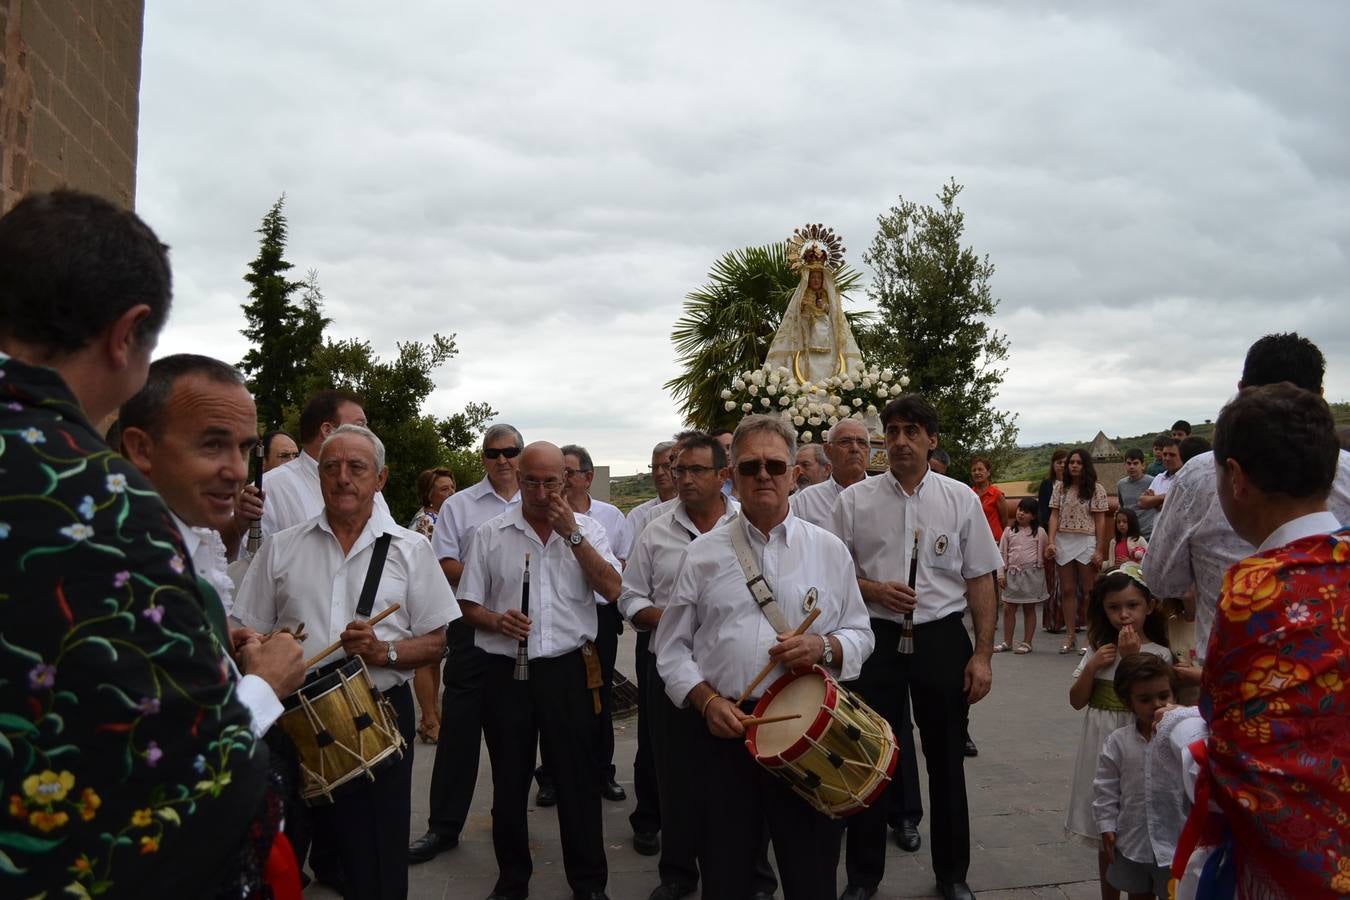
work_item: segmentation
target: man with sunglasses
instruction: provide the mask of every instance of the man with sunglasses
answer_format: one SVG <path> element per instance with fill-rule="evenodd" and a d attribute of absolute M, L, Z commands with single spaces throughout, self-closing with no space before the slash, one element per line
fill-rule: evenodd
<path fill-rule="evenodd" d="M 499 874 L 490 900 L 524 900 L 532 872 L 528 830 L 529 784 L 534 767 L 536 741 L 545 746 L 556 778 L 558 816 L 566 877 L 574 896 L 580 900 L 604 900 L 607 877 L 594 723 L 598 711 L 593 644 L 597 632 L 596 592 L 609 604 L 617 600 L 621 586 L 618 562 L 598 521 L 573 512 L 564 499 L 564 456 L 557 446 L 541 442 L 529 445 L 520 456 L 520 502 L 516 507 L 482 524 L 475 533 L 457 593 L 465 614 L 475 628 L 475 642 L 486 657 L 482 714 L 483 730 L 493 770 L 492 833 Z M 518 650 L 523 640 L 527 650 L 527 677 L 517 678 Z M 529 596 L 528 613 L 521 609 L 525 589 Z M 527 557 L 531 577 L 526 589 L 524 578 Z"/>
<path fill-rule="evenodd" d="M 754 889 L 755 862 L 763 829 L 767 823 L 786 900 L 834 897 L 841 827 L 794 793 L 787 783 L 755 764 L 744 747 L 744 721 L 756 698 L 736 704 L 767 660 L 777 664 L 765 684 L 788 671 L 803 671 L 818 662 L 840 678 L 855 678 L 874 643 L 848 551 L 834 535 L 791 514 L 788 498 L 795 481 L 796 435 L 791 426 L 774 416 L 750 415 L 740 422 L 732 441 L 733 476 L 741 504 L 740 515 L 696 538 L 689 546 L 660 621 L 654 647 L 669 699 L 698 725 L 692 758 L 684 763 L 698 770 L 703 792 L 716 805 L 706 817 L 699 852 L 704 897 L 749 897 Z M 800 625 L 814 609 L 821 613 L 804 635 L 778 634 L 758 605 L 734 548 L 743 537 L 790 630 Z"/>
<path fill-rule="evenodd" d="M 909 696 L 925 752 L 930 788 L 932 862 L 940 894 L 947 899 L 973 897 L 966 882 L 969 859 L 969 821 L 964 774 L 964 749 L 969 707 L 990 691 L 995 608 L 992 574 L 1002 561 L 977 497 L 966 485 L 930 470 L 929 458 L 938 441 L 937 411 L 921 396 L 910 394 L 891 401 L 882 413 L 890 472 L 856 484 L 841 494 L 834 513 L 834 530 L 850 550 L 876 638 L 876 649 L 864 664 L 855 687 L 864 700 L 901 732 L 901 698 Z M 866 900 L 877 892 L 885 867 L 887 803 L 879 803 L 853 817 L 848 824 L 847 887 L 840 900 Z M 913 616 L 913 653 L 899 653 L 899 641 L 906 614 Z M 969 606 L 977 636 L 974 649 L 961 617 Z M 912 588 L 908 582 L 917 533 L 918 543 L 916 579 Z"/>
<path fill-rule="evenodd" d="M 481 747 L 481 719 L 483 680 L 486 662 L 482 651 L 474 646 L 474 629 L 465 619 L 451 623 L 447 637 L 448 654 L 443 668 L 442 727 L 438 738 L 430 788 L 428 831 L 408 846 L 409 863 L 422 863 L 457 845 L 470 808 L 477 779 Z M 432 547 L 452 588 L 458 588 L 474 533 L 481 524 L 519 505 L 518 466 L 524 443 L 520 432 L 510 424 L 498 423 L 484 433 L 481 455 L 486 475 L 477 484 L 453 494 L 442 504 L 432 537 Z"/>

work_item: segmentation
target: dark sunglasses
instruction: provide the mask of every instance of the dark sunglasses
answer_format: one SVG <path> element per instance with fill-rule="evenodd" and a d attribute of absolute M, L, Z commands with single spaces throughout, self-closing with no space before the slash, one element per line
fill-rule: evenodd
<path fill-rule="evenodd" d="M 490 448 L 484 449 L 483 456 L 491 461 L 503 456 L 508 459 L 512 459 L 518 456 L 523 451 L 518 447 L 513 446 L 504 448 Z"/>
<path fill-rule="evenodd" d="M 789 464 L 785 461 L 780 459 L 759 460 L 741 460 L 737 465 L 737 470 L 740 475 L 746 477 L 758 477 L 762 467 L 772 477 L 783 476 L 786 472 Z"/>

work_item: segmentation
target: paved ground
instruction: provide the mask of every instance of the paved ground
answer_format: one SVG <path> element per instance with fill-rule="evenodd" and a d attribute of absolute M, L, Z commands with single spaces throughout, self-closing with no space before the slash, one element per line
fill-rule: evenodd
<path fill-rule="evenodd" d="M 1038 897 L 1089 900 L 1098 896 L 1095 855 L 1087 846 L 1066 840 L 1062 829 L 1072 763 L 1082 718 L 1067 705 L 1067 682 L 1078 657 L 1056 655 L 1060 636 L 1038 634 L 1033 655 L 997 654 L 994 659 L 994 691 L 973 710 L 971 732 L 981 751 L 966 767 L 972 822 L 972 867 L 968 881 L 979 896 L 1007 900 Z M 410 870 L 410 896 L 419 900 L 480 900 L 490 893 L 496 874 L 490 835 L 491 786 L 488 760 L 484 749 L 473 810 L 459 847 Z M 655 858 L 640 856 L 632 851 L 627 817 L 632 808 L 631 766 L 636 743 L 636 719 L 616 723 L 616 765 L 630 796 L 625 804 L 604 804 L 610 876 L 608 893 L 615 900 L 644 900 L 657 883 Z M 566 900 L 571 896 L 563 876 L 556 814 L 551 809 L 530 810 L 535 868 L 531 896 L 540 900 Z M 911 856 L 891 844 L 880 898 L 937 896 L 929 862 L 927 821 L 921 827 L 925 847 Z M 424 831 L 433 747 L 416 746 L 412 830 L 414 838 Z M 632 632 L 627 631 L 621 642 L 619 670 L 632 673 Z M 312 900 L 337 896 L 321 887 L 311 887 L 305 894 Z M 842 891 L 845 880 L 841 861 L 839 885 Z"/>

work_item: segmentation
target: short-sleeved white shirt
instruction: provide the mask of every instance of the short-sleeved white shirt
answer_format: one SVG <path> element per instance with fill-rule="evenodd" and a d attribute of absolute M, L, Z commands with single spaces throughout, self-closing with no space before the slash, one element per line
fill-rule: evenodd
<path fill-rule="evenodd" d="M 655 518 L 665 511 L 669 511 L 668 504 L 678 502 L 678 496 L 668 501 L 664 501 L 659 497 L 654 497 L 635 507 L 629 512 L 626 519 L 630 538 L 630 547 L 634 546 L 643 529 Z"/>
<path fill-rule="evenodd" d="M 798 491 L 789 498 L 790 507 L 795 515 L 802 519 L 827 530 L 832 530 L 834 508 L 840 495 L 846 489 L 833 476 L 823 481 Z"/>
<path fill-rule="evenodd" d="M 672 510 L 649 523 L 638 538 L 623 574 L 623 589 L 617 602 L 620 613 L 630 620 L 643 609 L 654 607 L 662 610 L 667 605 L 687 547 L 701 532 L 688 516 L 684 503 L 677 499 Z M 739 511 L 739 503 L 733 498 L 720 494 L 724 501 L 723 512 L 714 527 L 722 524 Z"/>
<path fill-rule="evenodd" d="M 474 533 L 481 524 L 520 504 L 520 494 L 518 489 L 510 498 L 504 498 L 496 492 L 488 478 L 484 477 L 481 481 L 450 496 L 443 502 L 432 537 L 432 546 L 437 559 L 453 559 L 463 563 L 467 556 Z"/>
<path fill-rule="evenodd" d="M 832 528 L 850 550 L 858 577 L 870 580 L 907 583 L 916 529 L 919 533 L 919 551 L 916 587 L 917 606 L 912 618 L 916 625 L 934 621 L 966 609 L 966 580 L 995 572 L 1003 563 L 977 495 L 966 485 L 930 470 L 912 494 L 907 494 L 890 471 L 850 486 L 838 498 Z M 875 604 L 868 607 L 871 617 L 899 622 L 904 616 Z"/>

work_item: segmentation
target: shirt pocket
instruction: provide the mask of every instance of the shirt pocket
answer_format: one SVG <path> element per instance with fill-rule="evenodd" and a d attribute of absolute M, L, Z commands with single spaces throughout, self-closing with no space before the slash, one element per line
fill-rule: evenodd
<path fill-rule="evenodd" d="M 962 563 L 959 540 L 959 535 L 947 532 L 927 532 L 921 538 L 919 561 L 922 567 L 945 572 L 960 572 Z"/>

